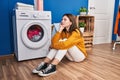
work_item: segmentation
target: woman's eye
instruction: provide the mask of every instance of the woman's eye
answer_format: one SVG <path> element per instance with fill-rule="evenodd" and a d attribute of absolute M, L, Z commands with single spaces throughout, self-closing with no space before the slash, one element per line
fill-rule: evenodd
<path fill-rule="evenodd" d="M 66 19 L 63 20 L 66 21 Z"/>

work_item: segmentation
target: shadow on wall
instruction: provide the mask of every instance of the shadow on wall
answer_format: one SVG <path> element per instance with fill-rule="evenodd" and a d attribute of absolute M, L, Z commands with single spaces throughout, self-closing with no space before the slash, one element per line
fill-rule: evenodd
<path fill-rule="evenodd" d="M 79 12 L 78 11 L 80 7 L 85 6 L 83 7 L 88 7 L 88 0 L 44 0 L 44 10 L 47 10 L 52 11 L 52 23 L 56 23 L 61 21 L 62 15 L 66 13 L 71 13 L 75 15 L 79 15 Z"/>

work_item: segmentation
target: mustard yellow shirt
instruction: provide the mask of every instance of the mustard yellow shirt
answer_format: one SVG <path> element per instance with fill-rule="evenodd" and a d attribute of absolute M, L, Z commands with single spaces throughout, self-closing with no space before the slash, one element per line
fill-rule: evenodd
<path fill-rule="evenodd" d="M 64 49 L 68 49 L 72 47 L 72 46 L 76 46 L 83 52 L 85 56 L 87 56 L 86 49 L 85 50 L 84 40 L 82 36 L 81 36 L 79 31 L 76 29 L 76 31 L 73 31 L 72 34 L 65 32 L 67 33 L 63 32 L 60 32 L 62 33 L 58 32 L 53 36 L 51 43 L 52 41 L 51 47 L 55 49 L 59 49 L 63 50 Z M 68 39 L 65 41 L 60 41 L 58 40 L 63 39 L 66 38 Z"/>

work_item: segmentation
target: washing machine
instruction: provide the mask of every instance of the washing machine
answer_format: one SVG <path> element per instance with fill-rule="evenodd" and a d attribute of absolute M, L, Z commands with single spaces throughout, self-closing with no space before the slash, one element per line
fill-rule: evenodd
<path fill-rule="evenodd" d="M 13 25 L 14 45 L 14 52 L 17 59 L 19 61 L 32 59 L 45 57 L 48 53 L 49 51 L 49 47 L 51 43 L 51 12 L 49 11 L 41 11 L 19 10 L 15 10 L 14 13 L 15 15 L 13 17 L 13 23 L 14 27 Z"/>

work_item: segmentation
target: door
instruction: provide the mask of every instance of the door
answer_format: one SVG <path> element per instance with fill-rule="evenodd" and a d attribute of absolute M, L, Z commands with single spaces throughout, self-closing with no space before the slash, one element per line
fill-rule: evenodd
<path fill-rule="evenodd" d="M 113 20 L 114 10 L 114 6 L 115 0 L 89 0 L 88 9 L 89 10 L 88 14 L 91 15 L 95 16 L 95 20 L 94 35 L 93 44 L 109 43 L 111 43 L 112 39 L 112 32 Z"/>
<path fill-rule="evenodd" d="M 46 26 L 45 26 L 41 23 L 36 21 L 32 21 L 30 22 L 23 27 L 21 33 L 21 38 L 25 46 L 32 49 L 38 49 L 42 47 L 47 43 L 48 39 L 48 32 Z"/>

